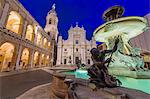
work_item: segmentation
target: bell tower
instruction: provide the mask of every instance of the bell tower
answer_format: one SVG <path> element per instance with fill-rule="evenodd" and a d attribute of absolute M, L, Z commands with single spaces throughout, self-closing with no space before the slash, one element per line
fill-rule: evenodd
<path fill-rule="evenodd" d="M 53 4 L 52 8 L 48 13 L 46 19 L 46 25 L 44 29 L 48 34 L 49 35 L 53 38 L 52 39 L 56 41 L 57 43 L 58 31 L 58 27 L 57 29 L 58 23 L 58 19 L 57 14 L 55 9 L 55 7 L 56 9 L 55 4 Z"/>

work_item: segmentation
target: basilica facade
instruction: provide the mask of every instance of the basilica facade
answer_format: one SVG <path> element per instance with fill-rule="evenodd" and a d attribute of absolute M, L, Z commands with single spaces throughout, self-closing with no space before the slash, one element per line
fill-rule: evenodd
<path fill-rule="evenodd" d="M 0 72 L 6 71 L 10 71 L 24 69 L 35 68 L 40 67 L 51 66 L 52 58 L 52 38 L 57 39 L 53 36 L 58 34 L 57 27 L 58 19 L 55 10 L 55 5 L 53 6 L 51 11 L 48 14 L 46 19 L 47 23 L 44 30 L 39 24 L 32 16 L 22 5 L 18 0 L 0 0 Z"/>
<path fill-rule="evenodd" d="M 57 57 L 57 65 L 63 64 L 66 65 L 70 65 L 77 64 L 77 62 L 80 62 L 81 64 L 90 65 L 92 64 L 91 56 L 90 52 L 91 48 L 96 47 L 96 42 L 93 37 L 91 41 L 86 40 L 86 31 L 83 26 L 81 27 L 80 28 L 76 22 L 76 26 L 74 28 L 72 25 L 68 31 L 68 38 L 67 40 L 63 40 L 61 35 L 60 37 L 59 35 L 58 40 Z"/>

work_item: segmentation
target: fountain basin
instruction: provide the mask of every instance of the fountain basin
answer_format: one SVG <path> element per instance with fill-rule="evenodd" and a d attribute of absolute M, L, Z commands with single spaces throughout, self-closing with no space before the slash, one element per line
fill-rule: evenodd
<path fill-rule="evenodd" d="M 122 76 L 116 76 L 122 83 L 122 85 L 120 86 L 124 87 L 138 90 L 142 91 L 146 93 L 150 94 L 150 89 L 149 91 L 150 85 L 150 79 L 138 79 Z M 74 71 L 75 72 L 71 71 L 65 72 L 65 74 L 70 74 L 70 73 L 75 75 L 75 78 L 80 78 L 81 79 L 88 80 L 89 78 L 89 76 L 87 74 L 87 70 L 78 70 Z"/>
<path fill-rule="evenodd" d="M 107 38 L 113 37 L 119 35 L 123 35 L 123 39 L 127 41 L 134 37 L 135 37 L 140 34 L 144 32 L 145 31 L 146 31 L 148 24 L 146 19 L 142 17 L 138 17 L 135 16 L 131 17 L 124 17 L 113 20 L 106 23 L 100 26 L 95 30 L 94 35 L 96 41 L 102 42 L 108 42 L 107 40 L 109 39 Z"/>

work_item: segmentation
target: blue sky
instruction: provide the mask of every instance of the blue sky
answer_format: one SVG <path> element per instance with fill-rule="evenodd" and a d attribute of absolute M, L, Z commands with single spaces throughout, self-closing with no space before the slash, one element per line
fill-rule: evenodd
<path fill-rule="evenodd" d="M 111 6 L 118 5 L 124 6 L 125 10 L 124 16 L 143 16 L 149 13 L 150 11 L 150 0 L 19 0 L 22 4 L 31 14 L 39 23 L 43 28 L 44 28 L 46 21 L 46 16 L 54 2 L 56 5 L 56 11 L 58 16 L 59 22 L 58 26 L 59 32 L 60 33 L 61 33 L 64 39 L 67 39 L 68 35 L 68 30 L 72 24 L 74 27 L 77 21 L 80 27 L 82 24 L 87 32 L 87 39 L 90 40 L 92 36 L 95 29 L 100 25 L 104 23 L 104 22 L 102 19 L 102 15 L 105 10 Z"/>

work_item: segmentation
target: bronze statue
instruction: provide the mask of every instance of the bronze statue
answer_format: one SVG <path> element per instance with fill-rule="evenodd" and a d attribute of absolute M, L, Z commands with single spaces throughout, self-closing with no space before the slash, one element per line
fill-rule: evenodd
<path fill-rule="evenodd" d="M 100 50 L 96 48 L 91 49 L 92 59 L 94 64 L 88 69 L 88 74 L 90 77 L 90 83 L 94 84 L 97 88 L 112 87 L 116 87 L 122 83 L 117 79 L 108 73 L 108 69 L 107 69 L 109 65 L 109 64 L 112 60 L 111 59 L 113 52 L 115 52 L 117 50 L 117 46 L 119 41 L 119 39 L 116 39 L 115 44 L 112 50 Z M 106 54 L 111 54 L 110 57 L 111 58 L 105 59 L 106 58 Z"/>

